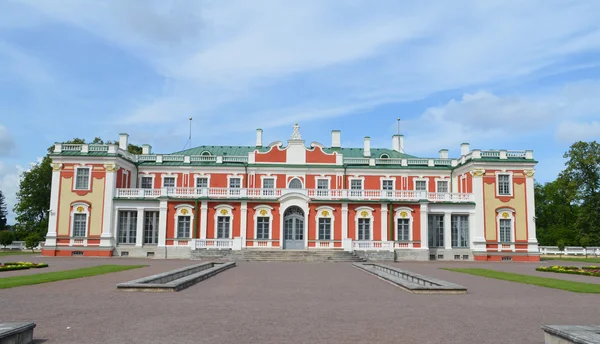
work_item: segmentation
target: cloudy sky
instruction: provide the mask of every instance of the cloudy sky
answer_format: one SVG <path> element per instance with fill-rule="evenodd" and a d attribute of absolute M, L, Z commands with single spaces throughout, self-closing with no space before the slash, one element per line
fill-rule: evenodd
<path fill-rule="evenodd" d="M 399 116 L 408 154 L 434 156 L 444 147 L 457 157 L 460 142 L 470 142 L 474 149 L 533 149 L 538 163 L 537 181 L 552 181 L 564 165 L 562 155 L 573 141 L 600 139 L 600 1 L 536 0 L 461 1 L 431 0 L 427 1 L 307 0 L 296 1 L 242 0 L 105 1 L 95 0 L 7 0 L 0 2 L 0 186 L 13 208 L 19 173 L 43 155 L 48 145 L 75 137 L 116 139 L 119 132 L 129 132 L 131 143 L 150 143 L 160 154 L 181 150 L 187 142 L 189 117 L 193 117 L 193 144 L 254 145 L 256 127 L 265 129 L 264 141 L 287 140 L 294 122 L 299 122 L 304 140 L 330 144 L 330 129 L 342 129 L 342 145 L 360 147 L 364 136 L 371 136 L 373 147 L 390 147 Z"/>

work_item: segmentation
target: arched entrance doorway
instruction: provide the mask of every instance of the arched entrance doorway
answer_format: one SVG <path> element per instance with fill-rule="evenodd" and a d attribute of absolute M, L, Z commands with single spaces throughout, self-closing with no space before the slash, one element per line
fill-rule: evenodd
<path fill-rule="evenodd" d="M 304 233 L 305 215 L 303 210 L 297 206 L 290 206 L 285 210 L 283 222 L 284 226 L 283 231 L 283 249 L 304 249 Z"/>

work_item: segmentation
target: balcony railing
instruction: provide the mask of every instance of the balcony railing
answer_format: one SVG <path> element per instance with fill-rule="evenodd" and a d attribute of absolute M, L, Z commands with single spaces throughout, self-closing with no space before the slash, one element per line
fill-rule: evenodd
<path fill-rule="evenodd" d="M 474 196 L 470 193 L 433 193 L 424 191 L 404 190 L 356 190 L 334 189 L 270 189 L 248 188 L 196 188 L 174 187 L 173 188 L 151 189 L 117 189 L 115 197 L 119 199 L 151 199 L 160 197 L 181 198 L 212 198 L 216 199 L 239 198 L 262 199 L 276 199 L 287 194 L 295 193 L 304 195 L 312 199 L 319 200 L 338 200 L 342 199 L 365 200 L 419 201 L 420 200 L 427 200 L 431 202 L 451 202 L 455 203 L 474 202 Z"/>

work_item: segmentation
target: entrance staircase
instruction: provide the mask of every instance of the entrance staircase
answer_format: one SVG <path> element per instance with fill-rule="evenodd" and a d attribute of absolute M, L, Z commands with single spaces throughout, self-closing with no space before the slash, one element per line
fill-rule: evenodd
<path fill-rule="evenodd" d="M 233 251 L 227 250 L 208 252 L 205 249 L 204 252 L 196 251 L 192 251 L 192 258 L 199 259 L 220 259 L 234 261 L 267 262 L 364 262 L 366 260 L 357 256 L 353 253 L 340 250 L 259 250 L 245 249 L 247 250 Z"/>

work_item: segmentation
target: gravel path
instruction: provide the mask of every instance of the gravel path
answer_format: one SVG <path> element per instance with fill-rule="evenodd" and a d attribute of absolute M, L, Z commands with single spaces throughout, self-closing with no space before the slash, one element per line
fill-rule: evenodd
<path fill-rule="evenodd" d="M 241 262 L 234 268 L 178 293 L 136 293 L 116 291 L 115 284 L 197 262 L 181 260 L 107 259 L 65 258 L 46 258 L 42 260 L 64 267 L 79 264 L 149 264 L 149 267 L 87 278 L 1 290 L 2 309 L 0 321 L 36 321 L 35 337 L 46 344 L 61 343 L 338 343 L 344 342 L 407 343 L 543 343 L 542 324 L 597 324 L 600 314 L 597 295 L 573 293 L 439 270 L 439 267 L 453 265 L 448 263 L 401 263 L 405 269 L 427 274 L 466 286 L 469 290 L 468 295 L 413 295 L 359 270 L 346 263 L 253 263 Z M 464 264 L 455 265 L 490 268 L 509 266 L 534 268 L 536 264 Z"/>

